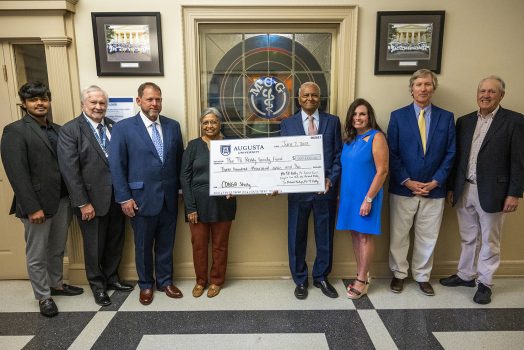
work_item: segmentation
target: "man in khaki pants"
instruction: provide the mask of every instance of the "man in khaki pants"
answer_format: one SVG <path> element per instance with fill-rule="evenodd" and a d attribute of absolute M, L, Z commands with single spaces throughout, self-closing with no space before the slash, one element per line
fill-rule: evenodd
<path fill-rule="evenodd" d="M 429 281 L 433 262 L 433 254 L 441 223 L 446 192 L 446 182 L 452 166 L 455 154 L 455 130 L 453 114 L 432 104 L 431 98 L 438 85 L 436 74 L 428 70 L 420 69 L 411 76 L 409 86 L 413 101 L 410 105 L 392 112 L 387 134 L 390 151 L 390 253 L 389 264 L 394 276 L 391 282 L 391 292 L 400 293 L 403 289 L 404 280 L 407 276 L 409 265 L 407 258 L 409 247 L 409 233 L 412 226 L 414 227 L 414 244 L 411 270 L 414 278 L 423 294 L 431 296 L 435 293 Z"/>

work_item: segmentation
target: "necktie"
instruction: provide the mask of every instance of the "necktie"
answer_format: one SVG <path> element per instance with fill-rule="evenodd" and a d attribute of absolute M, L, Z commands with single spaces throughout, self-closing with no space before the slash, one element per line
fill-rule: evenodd
<path fill-rule="evenodd" d="M 308 135 L 316 135 L 318 131 L 316 125 L 315 125 L 313 116 L 309 115 L 308 117 L 309 121 L 308 131 Z"/>
<path fill-rule="evenodd" d="M 152 130 L 152 139 L 153 143 L 162 162 L 163 162 L 163 146 L 161 137 L 157 127 L 159 123 L 155 122 L 151 124 Z"/>
<path fill-rule="evenodd" d="M 97 127 L 99 139 L 100 144 L 103 150 L 106 150 L 106 142 L 105 131 L 105 127 L 104 125 L 100 123 Z"/>
<path fill-rule="evenodd" d="M 421 110 L 418 117 L 418 124 L 421 138 L 424 155 L 426 152 L 426 124 L 424 114 L 424 109 L 421 109 Z"/>

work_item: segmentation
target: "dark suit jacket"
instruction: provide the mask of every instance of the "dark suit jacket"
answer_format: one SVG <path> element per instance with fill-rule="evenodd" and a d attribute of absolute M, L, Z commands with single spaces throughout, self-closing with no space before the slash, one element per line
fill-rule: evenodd
<path fill-rule="evenodd" d="M 316 193 L 292 193 L 288 194 L 288 199 L 296 201 L 330 199 L 336 199 L 337 194 L 336 185 L 340 175 L 341 169 L 340 158 L 342 149 L 341 128 L 339 117 L 323 112 L 319 111 L 319 121 L 318 134 L 321 134 L 323 138 L 323 143 L 324 163 L 325 177 L 330 179 L 332 187 L 326 194 L 319 195 Z M 305 135 L 301 113 L 300 111 L 291 117 L 283 120 L 281 123 L 280 136 L 296 136 Z"/>
<path fill-rule="evenodd" d="M 109 158 L 111 174 L 113 180 L 116 202 L 121 203 L 130 199 L 134 199 L 139 208 L 137 215 L 148 216 L 155 216 L 162 210 L 165 201 L 168 211 L 176 213 L 178 206 L 179 177 L 183 148 L 182 138 L 179 123 L 174 120 L 163 116 L 159 116 L 162 127 L 164 162 L 160 159 L 153 143 L 139 114 L 135 116 L 124 120 L 115 124 L 112 131 L 111 143 L 109 149 Z"/>
<path fill-rule="evenodd" d="M 481 206 L 484 211 L 492 213 L 503 211 L 504 200 L 508 196 L 523 197 L 524 185 L 524 115 L 500 107 L 484 139 L 478 154 L 476 171 L 478 191 Z M 449 188 L 454 192 L 453 201 L 455 205 L 462 194 L 464 188 L 473 136 L 478 119 L 476 111 L 457 119 L 457 156 L 454 167 L 453 175 L 450 179 Z"/>
<path fill-rule="evenodd" d="M 391 112 L 387 135 L 390 154 L 390 175 L 389 192 L 400 196 L 413 196 L 411 190 L 401 184 L 406 179 L 422 182 L 438 181 L 439 186 L 431 191 L 427 198 L 442 198 L 446 196 L 446 182 L 452 168 L 456 150 L 455 141 L 455 129 L 453 113 L 440 108 L 434 105 L 431 106 L 431 122 L 426 144 L 426 153 L 424 154 L 416 115 L 413 104 Z"/>
<path fill-rule="evenodd" d="M 83 114 L 65 124 L 60 130 L 59 139 L 57 150 L 59 165 L 61 172 L 68 189 L 72 205 L 78 211 L 78 206 L 90 203 L 94 206 L 97 217 L 106 215 L 110 208 L 112 193 L 112 184 L 108 160 L 96 138 L 91 127 Z M 114 122 L 107 118 L 104 118 L 104 122 L 110 132 Z"/>
<path fill-rule="evenodd" d="M 22 119 L 8 125 L 4 128 L 1 143 L 1 151 L 2 161 L 8 178 L 15 194 L 10 214 L 15 213 L 18 218 L 25 218 L 29 215 L 42 209 L 47 217 L 52 216 L 57 212 L 61 195 L 61 178 L 56 154 L 53 149 L 46 133 L 32 117 L 25 115 Z M 58 124 L 50 123 L 54 130 L 58 133 L 60 128 Z"/>

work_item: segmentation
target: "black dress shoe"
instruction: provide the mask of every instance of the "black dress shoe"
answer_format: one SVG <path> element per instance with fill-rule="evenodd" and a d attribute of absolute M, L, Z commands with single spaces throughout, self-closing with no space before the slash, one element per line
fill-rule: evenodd
<path fill-rule="evenodd" d="M 474 287 L 477 285 L 476 284 L 474 279 L 469 281 L 464 280 L 459 277 L 459 276 L 455 274 L 448 277 L 440 279 L 439 282 L 443 285 L 449 287 L 463 286 L 466 287 Z"/>
<path fill-rule="evenodd" d="M 43 316 L 48 317 L 53 317 L 57 315 L 58 313 L 58 309 L 52 298 L 48 298 L 46 299 L 40 300 L 39 303 L 40 312 Z"/>
<path fill-rule="evenodd" d="M 475 294 L 473 299 L 475 303 L 482 304 L 488 304 L 491 302 L 491 298 L 492 292 L 490 288 L 486 286 L 482 283 L 478 283 L 478 288 Z"/>
<path fill-rule="evenodd" d="M 51 295 L 56 296 L 56 295 L 73 296 L 82 294 L 84 292 L 83 288 L 78 287 L 66 284 L 62 284 L 62 289 L 56 289 L 51 287 Z"/>
<path fill-rule="evenodd" d="M 111 302 L 110 298 L 106 292 L 104 291 L 94 291 L 93 293 L 94 295 L 95 303 L 101 306 L 107 306 L 111 304 Z"/>
<path fill-rule="evenodd" d="M 338 293 L 334 287 L 326 280 L 322 280 L 324 281 L 315 281 L 314 284 L 315 287 L 320 288 L 324 295 L 325 295 L 331 298 L 338 298 Z"/>
<path fill-rule="evenodd" d="M 403 289 L 404 281 L 404 279 L 400 279 L 395 277 L 393 277 L 390 284 L 390 288 L 392 292 L 397 293 L 401 293 Z"/>
<path fill-rule="evenodd" d="M 430 282 L 418 282 L 419 287 L 422 293 L 428 296 L 434 296 L 435 294 L 434 290 Z"/>
<path fill-rule="evenodd" d="M 297 285 L 295 289 L 294 294 L 296 298 L 302 300 L 307 298 L 308 294 L 308 292 L 307 285 L 301 284 L 302 285 Z"/>
<path fill-rule="evenodd" d="M 124 282 L 116 281 L 118 282 L 112 283 L 107 285 L 107 290 L 114 290 L 118 291 L 129 292 L 133 290 L 134 288 L 133 286 Z"/>

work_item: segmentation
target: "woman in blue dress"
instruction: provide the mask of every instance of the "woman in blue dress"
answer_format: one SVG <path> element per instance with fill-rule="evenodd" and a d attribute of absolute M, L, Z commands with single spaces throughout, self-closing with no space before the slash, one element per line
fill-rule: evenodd
<path fill-rule="evenodd" d="M 339 207 L 337 225 L 337 230 L 349 230 L 352 236 L 353 249 L 357 266 L 357 277 L 347 290 L 347 297 L 351 299 L 358 299 L 367 293 L 369 282 L 369 269 L 374 253 L 374 243 L 373 236 L 381 233 L 381 226 L 382 188 L 388 172 L 389 153 L 386 138 L 376 121 L 374 110 L 367 100 L 359 98 L 352 103 L 348 110 L 345 123 L 345 143 L 343 147 L 341 158 L 342 169 Z"/>

